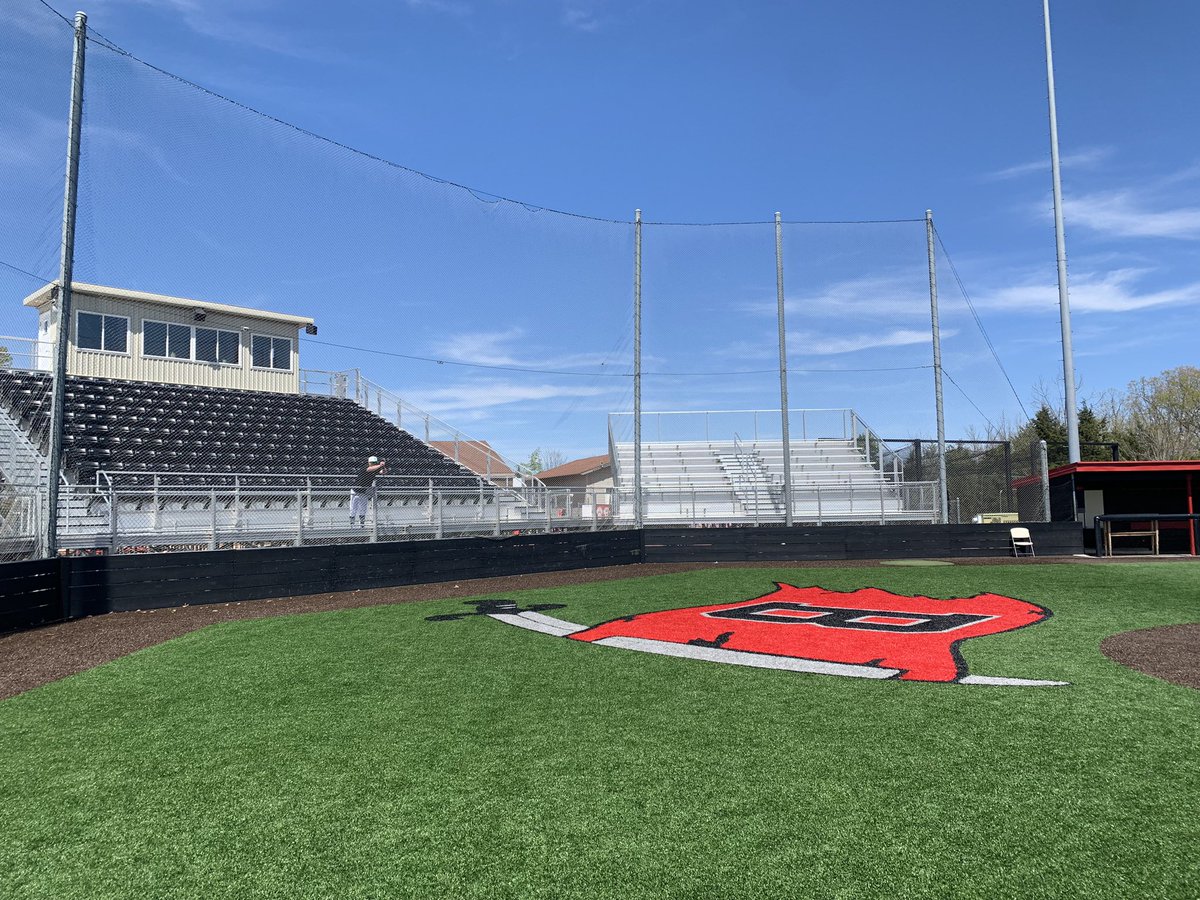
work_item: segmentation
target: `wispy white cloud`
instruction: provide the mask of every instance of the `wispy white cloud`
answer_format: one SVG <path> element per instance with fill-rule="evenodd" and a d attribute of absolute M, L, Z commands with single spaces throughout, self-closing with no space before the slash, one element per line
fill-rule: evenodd
<path fill-rule="evenodd" d="M 601 27 L 601 22 L 597 15 L 595 9 L 590 5 L 573 0 L 564 5 L 561 17 L 561 23 L 573 30 L 585 32 L 597 32 Z"/>
<path fill-rule="evenodd" d="M 1200 206 L 1156 207 L 1153 197 L 1143 192 L 1124 189 L 1068 196 L 1064 202 L 1066 219 L 1071 226 L 1081 226 L 1102 234 L 1120 237 L 1143 237 L 1194 240 L 1200 239 Z"/>
<path fill-rule="evenodd" d="M 824 335 L 810 332 L 802 332 L 796 336 L 799 353 L 825 356 L 850 353 L 866 350 L 929 344 L 932 338 L 929 330 L 895 329 L 884 333 L 835 336 Z M 941 335 L 944 340 L 958 334 L 955 329 L 942 329 Z"/>
<path fill-rule="evenodd" d="M 786 316 L 810 319 L 814 317 L 843 319 L 879 315 L 895 316 L 918 315 L 927 316 L 929 307 L 928 280 L 923 266 L 915 266 L 911 271 L 888 273 L 832 282 L 800 295 L 789 295 L 785 300 Z M 777 302 L 773 296 L 770 300 L 752 301 L 737 305 L 739 311 L 749 314 L 773 317 L 777 315 Z"/>
<path fill-rule="evenodd" d="M 836 335 L 809 330 L 789 331 L 787 339 L 789 356 L 794 364 L 796 359 L 815 356 L 832 356 L 868 350 L 930 344 L 931 335 L 929 330 L 899 328 L 877 333 L 861 333 Z M 737 341 L 714 352 L 715 357 L 738 360 L 747 365 L 758 367 L 758 363 L 776 362 L 778 358 L 778 346 L 772 339 L 759 342 Z M 959 332 L 955 329 L 942 328 L 942 339 L 948 339 Z M 835 364 L 830 370 L 838 369 Z"/>
<path fill-rule="evenodd" d="M 1072 310 L 1084 312 L 1124 312 L 1159 307 L 1200 303 L 1200 281 L 1193 281 L 1174 288 L 1139 290 L 1137 284 L 1153 273 L 1150 269 L 1125 268 L 1099 273 L 1075 273 L 1070 282 L 1070 301 Z M 1028 310 L 1055 311 L 1058 304 L 1058 292 L 1056 283 L 1028 278 L 976 297 L 976 306 L 1013 311 Z"/>
<path fill-rule="evenodd" d="M 413 10 L 462 17 L 469 15 L 474 11 L 471 4 L 462 0 L 404 0 L 406 6 Z"/>
<path fill-rule="evenodd" d="M 1048 174 L 1050 166 L 1050 162 L 1048 154 L 1044 159 L 1020 164 L 985 174 L 982 179 L 991 181 L 1016 179 L 1035 174 Z M 1099 147 L 1085 150 L 1059 158 L 1061 165 L 1067 168 L 1089 168 L 1095 166 L 1112 156 L 1112 148 Z"/>
<path fill-rule="evenodd" d="M 328 62 L 339 59 L 339 55 L 318 43 L 295 39 L 278 27 L 274 19 L 289 6 L 279 0 L 92 0 L 95 6 L 141 6 L 167 12 L 196 34 L 231 43 L 252 47 L 259 50 L 299 59 Z M 255 20 L 256 15 L 264 21 Z"/>
<path fill-rule="evenodd" d="M 37 4 L 7 4 L 3 14 L 5 27 L 15 29 L 40 40 L 59 41 L 65 47 L 69 46 L 72 25 L 45 8 Z"/>
<path fill-rule="evenodd" d="M 542 370 L 579 370 L 622 371 L 627 368 L 627 359 L 600 352 L 549 353 L 542 350 L 534 340 L 526 338 L 525 330 L 518 327 L 511 327 L 502 331 L 480 332 L 466 332 L 439 336 L 431 352 L 434 356 L 451 361 L 493 366 L 508 366 Z"/>
<path fill-rule="evenodd" d="M 534 384 L 498 379 L 484 379 L 443 387 L 412 391 L 407 395 L 415 406 L 435 414 L 451 413 L 459 420 L 481 420 L 486 412 L 511 404 L 540 403 L 556 399 L 596 397 L 609 393 L 607 388 L 576 385 Z"/>
<path fill-rule="evenodd" d="M 524 332 L 518 328 L 510 328 L 503 331 L 485 332 L 471 332 L 445 335 L 441 337 L 435 349 L 437 356 L 457 361 L 488 365 L 523 366 L 528 364 L 514 355 L 507 346 L 520 339 Z"/>

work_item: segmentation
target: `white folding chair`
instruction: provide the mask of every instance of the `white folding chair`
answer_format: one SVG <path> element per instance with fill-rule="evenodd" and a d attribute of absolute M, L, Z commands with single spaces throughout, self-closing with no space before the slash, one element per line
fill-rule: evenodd
<path fill-rule="evenodd" d="M 1027 527 L 1014 527 L 1010 529 L 1010 536 L 1012 547 L 1012 552 L 1014 556 L 1020 556 L 1025 555 L 1034 556 L 1036 555 L 1030 533 Z"/>

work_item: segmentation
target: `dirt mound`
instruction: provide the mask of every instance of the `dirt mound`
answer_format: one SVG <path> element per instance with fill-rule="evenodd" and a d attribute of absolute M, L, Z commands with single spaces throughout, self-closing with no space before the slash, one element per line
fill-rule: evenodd
<path fill-rule="evenodd" d="M 1200 622 L 1132 631 L 1112 636 L 1103 641 L 1100 649 L 1105 656 L 1122 665 L 1175 684 L 1200 689 Z"/>

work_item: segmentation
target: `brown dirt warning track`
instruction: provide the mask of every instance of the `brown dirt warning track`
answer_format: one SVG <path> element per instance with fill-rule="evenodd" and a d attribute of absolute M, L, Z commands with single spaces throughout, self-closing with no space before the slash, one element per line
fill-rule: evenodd
<path fill-rule="evenodd" d="M 646 563 L 641 564 L 354 591 L 107 614 L 0 636 L 0 700 L 219 622 L 383 605 L 582 584 L 713 568 L 713 563 Z M 1200 688 L 1200 623 L 1132 632 L 1105 639 L 1102 652 L 1119 663 L 1177 684 Z M 841 568 L 876 567 L 885 563 L 875 560 L 746 562 L 722 564 L 726 568 Z M 1004 558 L 954 559 L 953 565 L 1026 565 L 1047 563 L 1120 564 L 1119 560 L 1072 557 L 1040 557 L 1035 560 Z"/>

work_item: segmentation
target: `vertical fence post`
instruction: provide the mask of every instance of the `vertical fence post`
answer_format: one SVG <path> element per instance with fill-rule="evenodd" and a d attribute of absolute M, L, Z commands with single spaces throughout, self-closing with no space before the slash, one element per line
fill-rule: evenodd
<path fill-rule="evenodd" d="M 296 488 L 297 525 L 295 541 L 295 546 L 303 546 L 304 492 L 302 488 Z"/>
<path fill-rule="evenodd" d="M 1052 520 L 1050 504 L 1048 469 L 1048 450 L 1046 441 L 1042 440 L 1038 442 L 1039 474 L 1041 485 L 1043 512 L 1043 521 L 1048 522 Z"/>
<path fill-rule="evenodd" d="M 778 334 L 779 350 L 782 437 L 783 442 L 785 526 L 791 527 L 793 523 L 790 433 L 786 341 L 784 287 L 783 274 L 783 254 L 781 213 L 777 211 L 775 217 Z"/>
<path fill-rule="evenodd" d="M 642 492 L 641 397 L 642 257 L 642 228 L 641 209 L 635 211 L 634 228 L 635 259 L 634 274 L 634 470 L 634 486 L 633 495 L 635 528 L 642 529 L 643 521 Z"/>
<path fill-rule="evenodd" d="M 441 490 L 436 491 L 436 537 L 440 539 L 444 537 L 443 512 L 443 495 Z"/>
<path fill-rule="evenodd" d="M 938 450 L 939 508 L 943 523 L 948 519 L 948 488 L 946 472 L 946 462 L 943 381 L 936 269 L 935 234 L 932 210 L 926 210 L 926 226 L 932 339 L 935 391 L 935 407 Z"/>
<path fill-rule="evenodd" d="M 499 537 L 501 529 L 501 505 L 499 492 L 493 487 L 493 502 L 495 509 L 494 535 Z"/>
<path fill-rule="evenodd" d="M 1010 512 L 1014 511 L 1013 477 L 1012 468 L 1011 441 L 1003 441 L 1006 506 L 1006 511 Z"/>
<path fill-rule="evenodd" d="M 161 518 L 160 515 L 160 475 L 156 472 L 153 477 L 152 516 L 151 514 L 152 525 L 155 531 L 159 531 Z"/>
<path fill-rule="evenodd" d="M 598 511 L 597 507 L 598 503 L 598 494 L 595 492 L 591 492 L 591 509 L 592 513 L 591 518 L 591 531 L 596 531 L 598 527 Z"/>
<path fill-rule="evenodd" d="M 378 542 L 379 509 L 378 500 L 378 487 L 373 486 L 371 496 L 371 517 L 372 521 L 371 536 L 371 543 Z"/>
<path fill-rule="evenodd" d="M 216 487 L 213 487 L 210 492 L 211 529 L 209 550 L 217 550 L 217 533 L 218 523 Z"/>

